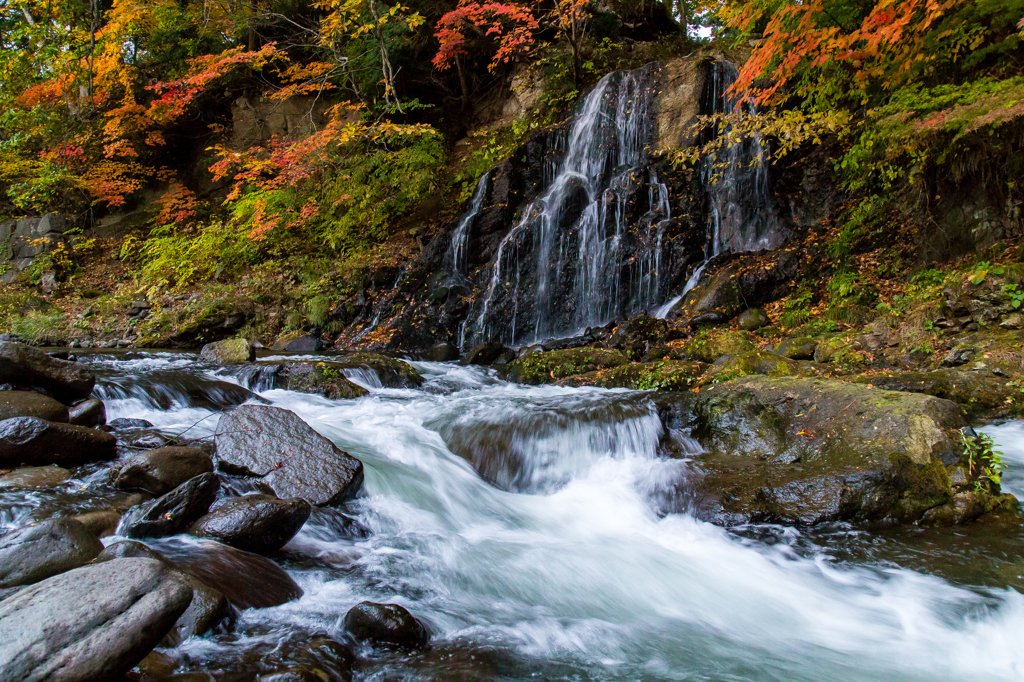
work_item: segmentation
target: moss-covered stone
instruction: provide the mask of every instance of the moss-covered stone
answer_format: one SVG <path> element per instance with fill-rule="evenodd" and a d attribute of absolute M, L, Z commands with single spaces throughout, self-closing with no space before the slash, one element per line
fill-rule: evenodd
<path fill-rule="evenodd" d="M 381 354 L 369 352 L 359 352 L 346 356 L 343 360 L 332 363 L 341 368 L 364 368 L 373 370 L 377 375 L 383 386 L 393 388 L 415 388 L 421 386 L 423 382 L 423 378 L 417 370 L 409 364 L 400 360 Z"/>
<path fill-rule="evenodd" d="M 544 352 L 535 352 L 524 355 L 508 364 L 508 376 L 510 380 L 520 383 L 534 385 L 551 382 L 565 377 L 617 367 L 630 363 L 628 358 L 620 351 L 594 348 L 578 348 L 574 349 Z"/>
<path fill-rule="evenodd" d="M 794 360 L 810 360 L 814 359 L 815 352 L 819 344 L 819 340 L 813 338 L 800 336 L 802 337 L 794 337 L 783 340 L 775 349 L 775 353 Z"/>
<path fill-rule="evenodd" d="M 861 366 L 867 364 L 868 358 L 866 354 L 856 349 L 851 341 L 844 337 L 833 337 L 820 342 L 816 348 L 813 357 L 816 363 L 830 363 L 854 366 Z"/>
<path fill-rule="evenodd" d="M 286 367 L 286 386 L 287 390 L 319 395 L 333 400 L 338 399 L 353 399 L 367 395 L 369 391 L 346 378 L 343 373 L 343 367 L 333 363 L 321 362 L 309 363 L 289 363 Z"/>
<path fill-rule="evenodd" d="M 883 389 L 926 394 L 956 402 L 971 414 L 991 417 L 1020 412 L 1024 401 L 1024 394 L 1016 383 L 1006 378 L 994 375 L 990 372 L 972 371 L 950 368 L 942 368 L 937 370 L 922 372 L 901 372 L 882 375 L 862 376 L 851 379 L 856 382 L 869 384 Z"/>
<path fill-rule="evenodd" d="M 775 377 L 799 375 L 801 372 L 799 364 L 794 360 L 765 351 L 752 351 L 730 356 L 726 356 L 725 361 L 715 366 L 712 371 L 714 376 L 719 377 L 724 376 L 735 377 L 751 375 L 762 375 Z"/>
<path fill-rule="evenodd" d="M 243 338 L 224 340 L 204 345 L 200 352 L 200 357 L 205 360 L 222 364 L 229 364 L 255 361 L 255 348 L 251 342 Z"/>
<path fill-rule="evenodd" d="M 696 362 L 661 361 L 652 363 L 631 363 L 612 368 L 567 377 L 554 383 L 560 386 L 593 386 L 605 388 L 625 388 L 637 390 L 680 391 L 696 387 L 708 368 L 708 364 Z"/>
<path fill-rule="evenodd" d="M 958 429 L 966 425 L 966 415 L 955 403 L 928 395 L 881 390 L 865 385 L 825 379 L 750 376 L 702 388 L 699 393 L 675 394 L 657 398 L 666 427 L 688 429 L 707 451 L 697 461 L 706 474 L 701 486 L 707 497 L 702 514 L 723 524 L 757 521 L 808 524 L 841 520 L 874 523 L 910 523 L 919 521 L 932 510 L 952 503 L 968 481 L 963 474 L 963 448 Z M 984 508 L 1005 510 L 1014 506 L 993 486 L 980 491 Z M 963 513 L 953 519 L 976 518 Z"/>
<path fill-rule="evenodd" d="M 725 355 L 737 355 L 756 350 L 755 346 L 744 333 L 729 331 L 716 332 L 705 330 L 698 333 L 684 345 L 683 350 L 684 355 L 693 360 L 710 363 Z"/>

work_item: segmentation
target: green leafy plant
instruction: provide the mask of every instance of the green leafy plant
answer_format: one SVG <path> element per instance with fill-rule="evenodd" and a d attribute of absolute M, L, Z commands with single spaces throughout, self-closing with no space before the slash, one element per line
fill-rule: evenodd
<path fill-rule="evenodd" d="M 1009 295 L 1011 305 L 1015 309 L 1019 309 L 1024 302 L 1024 291 L 1020 291 L 1018 284 L 1005 284 L 1002 288 L 1003 292 Z"/>
<path fill-rule="evenodd" d="M 995 444 L 991 437 L 982 433 L 975 434 L 972 430 L 966 428 L 960 430 L 963 447 L 963 454 L 968 464 L 968 476 L 975 479 L 975 490 L 981 489 L 981 479 L 985 479 L 998 486 L 1001 481 L 1001 476 L 1005 466 L 1001 457 L 1002 452 L 995 448 Z"/>

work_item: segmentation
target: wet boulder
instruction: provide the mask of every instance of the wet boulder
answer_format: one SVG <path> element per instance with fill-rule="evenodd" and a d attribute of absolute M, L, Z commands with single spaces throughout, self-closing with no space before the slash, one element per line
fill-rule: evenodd
<path fill-rule="evenodd" d="M 285 386 L 288 390 L 305 393 L 319 395 L 332 400 L 343 399 L 353 399 L 368 395 L 368 390 L 354 383 L 344 376 L 344 367 L 335 363 L 318 362 L 314 363 L 287 363 L 282 369 Z"/>
<path fill-rule="evenodd" d="M 388 645 L 400 648 L 413 649 L 425 647 L 429 641 L 429 633 L 426 627 L 405 608 L 396 604 L 382 604 L 365 601 L 351 608 L 346 614 L 343 623 L 344 629 L 357 641 L 378 645 Z"/>
<path fill-rule="evenodd" d="M 718 333 L 706 331 L 697 334 L 684 345 L 683 350 L 684 357 L 701 362 L 712 363 L 726 355 L 740 355 L 757 349 L 744 333 L 728 331 Z"/>
<path fill-rule="evenodd" d="M 593 386 L 605 388 L 625 388 L 637 390 L 678 391 L 688 390 L 697 385 L 710 366 L 699 362 L 679 362 L 666 360 L 661 362 L 631 363 L 617 367 L 578 375 L 573 375 L 556 381 L 555 385 L 576 387 Z"/>
<path fill-rule="evenodd" d="M 518 383 L 534 385 L 553 382 L 568 376 L 582 374 L 629 364 L 629 359 L 620 351 L 587 347 L 558 351 L 527 353 L 509 363 L 508 368 L 509 379 Z"/>
<path fill-rule="evenodd" d="M 777 345 L 774 351 L 777 355 L 783 356 L 793 360 L 813 360 L 815 351 L 820 342 L 816 339 L 805 337 L 793 337 L 784 340 Z"/>
<path fill-rule="evenodd" d="M 83 401 L 72 406 L 69 410 L 69 423 L 76 425 L 90 427 L 102 426 L 106 423 L 106 415 L 105 406 L 102 401 L 93 398 Z"/>
<path fill-rule="evenodd" d="M 712 375 L 721 378 L 752 375 L 783 376 L 801 375 L 801 369 L 798 362 L 785 357 L 764 351 L 751 351 L 735 355 L 728 355 L 720 357 L 716 362 Z"/>
<path fill-rule="evenodd" d="M 234 610 L 229 601 L 220 591 L 206 585 L 191 575 L 184 574 L 193 590 L 193 598 L 186 610 L 159 644 L 162 647 L 175 647 L 192 636 L 202 636 L 222 622 L 234 618 Z"/>
<path fill-rule="evenodd" d="M 70 518 L 48 519 L 36 525 L 19 529 L 0 538 L 0 588 L 5 588 L 35 583 L 50 577 L 81 566 L 95 558 L 103 549 L 103 545 L 84 525 Z"/>
<path fill-rule="evenodd" d="M 814 361 L 818 363 L 830 363 L 849 366 L 857 366 L 866 364 L 868 360 L 867 354 L 857 349 L 860 347 L 847 337 L 832 337 L 821 341 L 816 348 L 814 354 Z"/>
<path fill-rule="evenodd" d="M 13 342 L 0 342 L 0 384 L 7 383 L 16 386 L 38 387 L 65 404 L 88 398 L 95 384 L 95 376 L 78 363 L 52 358 L 44 352 L 27 345 Z"/>
<path fill-rule="evenodd" d="M 0 421 L 0 466 L 10 467 L 25 463 L 35 465 L 55 464 L 63 466 L 75 466 L 93 461 L 114 459 L 117 442 L 114 436 L 104 432 L 86 427 L 48 421 L 34 417 L 19 417 Z"/>
<path fill-rule="evenodd" d="M 0 391 L 0 420 L 4 420 L 19 417 L 34 417 L 48 421 L 65 423 L 69 421 L 68 408 L 57 400 L 36 392 L 26 391 Z"/>
<path fill-rule="evenodd" d="M 501 358 L 505 358 L 505 362 L 514 357 L 516 353 L 499 342 L 486 342 L 478 344 L 473 347 L 461 358 L 461 364 L 466 365 L 488 366 L 496 363 Z"/>
<path fill-rule="evenodd" d="M 282 335 L 270 346 L 274 350 L 282 350 L 292 352 L 319 352 L 323 347 L 322 341 L 318 338 L 300 333 L 287 333 Z"/>
<path fill-rule="evenodd" d="M 459 361 L 460 357 L 459 349 L 454 345 L 450 343 L 440 343 L 433 346 L 423 353 L 423 359 L 428 361 L 437 362 Z"/>
<path fill-rule="evenodd" d="M 134 456 L 116 472 L 113 482 L 116 487 L 123 490 L 143 490 L 156 495 L 163 495 L 196 476 L 214 471 L 212 459 L 206 452 L 194 448 L 170 446 L 148 451 Z"/>
<path fill-rule="evenodd" d="M 617 326 L 608 342 L 611 347 L 621 350 L 629 357 L 633 359 L 640 359 L 652 348 L 666 340 L 670 329 L 668 323 L 664 320 L 644 314 L 633 318 Z"/>
<path fill-rule="evenodd" d="M 168 560 L 160 553 L 141 542 L 133 540 L 120 540 L 104 548 L 96 558 L 97 562 L 109 561 L 121 558 L 145 558 L 158 560 L 169 564 Z"/>
<path fill-rule="evenodd" d="M 215 499 L 220 485 L 219 479 L 215 473 L 205 473 L 193 478 L 157 499 L 129 510 L 122 523 L 121 531 L 126 536 L 132 538 L 161 537 L 182 532 L 207 512 Z"/>
<path fill-rule="evenodd" d="M 771 522 L 809 524 L 834 521 L 909 523 L 918 521 L 931 509 L 941 507 L 952 500 L 964 450 L 958 429 L 966 425 L 966 416 L 955 403 L 925 395 L 880 390 L 863 385 L 813 378 L 750 376 L 706 387 L 698 394 L 678 394 L 658 399 L 665 428 L 687 428 L 706 450 L 695 459 L 705 474 L 700 486 L 706 496 L 702 514 L 719 523 Z M 995 507 L 1015 506 L 994 490 Z"/>
<path fill-rule="evenodd" d="M 101 538 L 113 535 L 116 531 L 122 516 L 121 512 L 113 508 L 90 511 L 71 517 L 80 523 L 96 537 Z"/>
<path fill-rule="evenodd" d="M 408 363 L 394 358 L 376 353 L 366 352 L 359 352 L 347 356 L 339 363 L 340 367 L 348 369 L 368 369 L 375 372 L 382 386 L 389 388 L 417 388 L 422 385 L 423 379 L 419 372 Z"/>
<path fill-rule="evenodd" d="M 770 321 L 767 314 L 763 308 L 751 308 L 741 312 L 737 319 L 737 323 L 740 329 L 748 332 L 760 329 L 769 325 Z"/>
<path fill-rule="evenodd" d="M 318 433 L 291 411 L 271 406 L 244 405 L 221 417 L 215 438 L 218 465 L 223 469 L 257 477 L 280 498 L 302 498 L 315 505 L 329 505 L 338 504 L 352 498 L 360 489 L 363 479 L 363 463 L 339 449 L 329 440 Z"/>
<path fill-rule="evenodd" d="M 40 467 L 22 467 L 0 477 L 0 489 L 6 489 L 48 487 L 56 486 L 70 479 L 72 473 L 66 469 L 52 465 Z"/>
<path fill-rule="evenodd" d="M 124 430 L 133 429 L 150 428 L 154 426 L 151 422 L 143 419 L 121 418 L 117 418 L 109 422 L 108 426 L 115 430 Z"/>
<path fill-rule="evenodd" d="M 302 527 L 311 514 L 311 505 L 303 499 L 280 499 L 265 495 L 247 495 L 228 500 L 198 520 L 189 528 L 188 533 L 196 537 L 212 539 L 242 550 L 259 554 L 271 554 L 282 548 Z"/>
<path fill-rule="evenodd" d="M 240 338 L 218 341 L 204 345 L 200 352 L 200 359 L 219 364 L 228 364 L 248 362 L 254 361 L 256 356 L 256 348 L 249 340 Z"/>
<path fill-rule="evenodd" d="M 283 604 L 301 597 L 304 593 L 286 571 L 272 561 L 262 556 L 234 548 L 212 540 L 191 539 L 186 542 L 166 541 L 161 546 L 161 555 L 178 570 L 194 577 L 209 587 L 222 593 L 237 609 L 266 608 Z"/>
<path fill-rule="evenodd" d="M 186 579 L 160 562 L 147 559 L 119 559 L 75 569 L 27 588 L 0 604 L 0 678 L 7 680 L 93 681 L 123 679 L 124 674 L 145 657 L 171 629 L 192 600 L 192 590 Z"/>

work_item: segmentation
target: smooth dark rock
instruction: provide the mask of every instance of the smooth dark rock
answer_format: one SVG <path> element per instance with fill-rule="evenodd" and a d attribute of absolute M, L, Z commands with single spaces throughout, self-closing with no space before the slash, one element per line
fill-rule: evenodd
<path fill-rule="evenodd" d="M 205 473 L 193 478 L 157 499 L 129 511 L 122 525 L 122 531 L 125 536 L 132 538 L 161 537 L 182 532 L 190 525 L 206 513 L 215 499 L 220 485 L 219 479 L 215 473 Z"/>
<path fill-rule="evenodd" d="M 286 571 L 272 561 L 262 556 L 236 549 L 212 540 L 196 540 L 178 545 L 161 545 L 162 555 L 179 570 L 196 578 L 209 587 L 220 592 L 236 607 L 240 609 L 273 607 L 300 598 L 303 592 Z"/>
<path fill-rule="evenodd" d="M 199 353 L 201 359 L 222 364 L 228 364 L 254 361 L 256 356 L 256 348 L 251 342 L 245 339 L 236 338 L 216 342 L 204 345 Z"/>
<path fill-rule="evenodd" d="M 20 417 L 0 421 L 0 467 L 12 467 L 23 463 L 35 465 L 57 464 L 63 466 L 75 466 L 92 461 L 113 459 L 116 455 L 117 440 L 108 433 L 86 427 L 47 421 L 33 417 Z"/>
<path fill-rule="evenodd" d="M 0 477 L 0 489 L 11 488 L 24 488 L 47 487 L 58 485 L 70 479 L 72 473 L 66 469 L 52 465 L 41 467 L 24 467 L 13 471 Z"/>
<path fill-rule="evenodd" d="M 146 420 L 140 419 L 118 418 L 109 422 L 107 425 L 116 430 L 132 429 L 137 428 L 148 428 L 153 427 L 152 423 Z"/>
<path fill-rule="evenodd" d="M 381 604 L 365 601 L 348 610 L 343 623 L 344 629 L 358 641 L 381 644 L 411 649 L 425 647 L 429 640 L 429 633 L 422 623 L 409 613 L 404 607 L 394 604 Z"/>
<path fill-rule="evenodd" d="M 737 323 L 740 329 L 744 331 L 753 331 L 769 325 L 770 321 L 766 312 L 761 308 L 751 308 L 740 313 L 737 319 Z"/>
<path fill-rule="evenodd" d="M 193 591 L 193 598 L 187 609 L 177 621 L 171 631 L 164 637 L 158 646 L 165 647 L 175 647 L 190 637 L 204 635 L 221 622 L 233 616 L 233 609 L 229 601 L 221 592 L 206 585 L 196 578 L 185 574 Z"/>
<path fill-rule="evenodd" d="M 0 538 L 0 587 L 5 588 L 35 583 L 50 577 L 81 566 L 93 559 L 103 550 L 103 546 L 93 534 L 81 523 L 68 518 L 48 519 L 37 525 L 19 529 Z"/>
<path fill-rule="evenodd" d="M 284 346 L 282 350 L 294 352 L 315 352 L 320 351 L 323 347 L 322 341 L 318 338 L 310 336 L 301 336 L 288 342 Z"/>
<path fill-rule="evenodd" d="M 58 682 L 100 682 L 118 680 L 152 650 L 185 611 L 192 598 L 192 590 L 185 578 L 160 562 L 146 559 L 119 559 L 76 569 L 29 587 L 0 603 L 0 680 L 44 680 Z"/>
<path fill-rule="evenodd" d="M 187 531 L 193 536 L 217 540 L 233 547 L 258 554 L 271 554 L 283 547 L 302 527 L 311 514 L 311 505 L 302 498 L 284 500 L 265 495 L 247 495 L 229 500 L 195 522 Z"/>
<path fill-rule="evenodd" d="M 88 399 L 69 408 L 69 421 L 71 424 L 90 427 L 100 426 L 106 424 L 106 415 L 105 406 L 103 402 L 97 399 Z"/>
<path fill-rule="evenodd" d="M 219 467 L 261 477 L 261 482 L 282 498 L 300 497 L 315 505 L 334 505 L 351 498 L 359 491 L 363 480 L 363 467 L 361 462 L 340 450 L 330 441 L 319 434 L 294 413 L 280 408 L 260 405 L 244 405 L 224 415 L 219 423 L 215 440 Z"/>
<path fill-rule="evenodd" d="M 492 364 L 505 354 L 511 353 L 514 359 L 515 353 L 501 343 L 495 342 L 487 342 L 478 344 L 469 350 L 461 359 L 461 364 L 466 365 L 470 365 L 487 366 Z"/>
<path fill-rule="evenodd" d="M 26 391 L 0 391 L 0 421 L 17 417 L 34 417 L 53 422 L 61 422 L 66 423 L 69 419 L 68 408 L 57 400 L 36 392 Z"/>
<path fill-rule="evenodd" d="M 194 448 L 171 446 L 148 451 L 135 456 L 117 472 L 113 482 L 116 487 L 123 490 L 144 490 L 155 495 L 163 495 L 196 476 L 214 471 L 212 459 L 206 452 Z"/>
<path fill-rule="evenodd" d="M 101 538 L 113 535 L 116 531 L 122 516 L 120 512 L 114 509 L 107 509 L 105 510 L 97 510 L 77 515 L 72 518 L 80 523 L 84 526 L 97 538 Z"/>
<path fill-rule="evenodd" d="M 145 558 L 158 560 L 166 563 L 170 563 L 163 555 L 141 542 L 130 540 L 121 540 L 104 548 L 96 558 L 97 562 L 109 561 L 120 558 Z"/>
<path fill-rule="evenodd" d="M 23 344 L 11 342 L 0 342 L 0 384 L 7 383 L 40 387 L 65 404 L 88 398 L 95 384 L 95 375 L 76 363 L 52 358 L 44 352 Z"/>
<path fill-rule="evenodd" d="M 460 354 L 458 349 L 455 345 L 448 343 L 441 343 L 433 346 L 426 351 L 423 355 L 424 360 L 436 362 L 442 362 L 455 361 L 459 360 Z"/>

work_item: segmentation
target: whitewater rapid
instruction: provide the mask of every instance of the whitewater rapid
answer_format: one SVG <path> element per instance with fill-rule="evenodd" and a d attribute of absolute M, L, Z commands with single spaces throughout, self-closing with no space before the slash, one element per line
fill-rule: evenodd
<path fill-rule="evenodd" d="M 439 363 L 412 363 L 427 378 L 422 389 L 384 389 L 370 377 L 361 377 L 370 394 L 357 400 L 337 401 L 280 390 L 263 391 L 259 398 L 294 412 L 365 465 L 364 493 L 348 510 L 369 533 L 364 537 L 346 535 L 325 515 L 315 515 L 285 549 L 285 566 L 306 592 L 300 600 L 273 608 L 243 612 L 237 637 L 191 639 L 181 647 L 192 662 L 223 665 L 245 647 L 296 630 L 341 634 L 341 617 L 363 599 L 401 603 L 430 626 L 434 652 L 468 652 L 482 679 L 652 680 L 1018 680 L 1024 678 L 1024 598 L 1012 588 L 966 587 L 884 562 L 842 563 L 825 551 L 795 551 L 796 529 L 777 532 L 784 541 L 767 543 L 705 523 L 665 500 L 684 498 L 700 474 L 689 461 L 658 457 L 662 428 L 653 404 L 642 392 L 521 386 L 500 381 L 491 371 Z M 182 401 L 164 410 L 142 395 L 107 399 L 108 418 L 145 418 L 163 433 L 210 437 L 216 429 L 217 412 Z M 100 355 L 84 360 L 106 377 L 173 371 L 226 381 L 186 355 L 162 354 L 126 360 Z M 382 657 L 364 679 L 440 679 L 452 664 L 435 654 Z M 1008 457 L 1010 492 L 1022 492 L 1023 447 Z M 1016 437 L 1007 426 L 989 430 L 998 440 Z M 487 483 L 465 457 L 489 466 Z"/>

